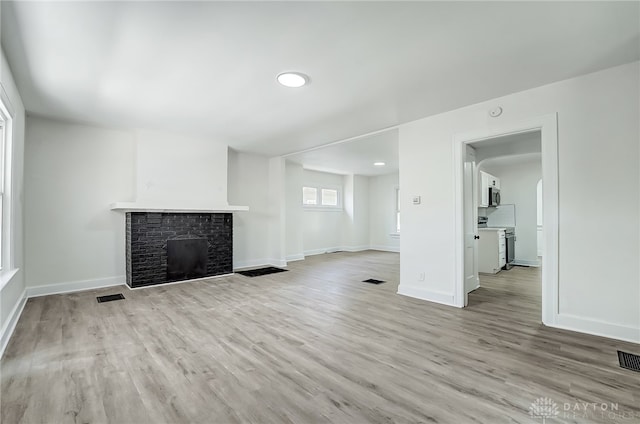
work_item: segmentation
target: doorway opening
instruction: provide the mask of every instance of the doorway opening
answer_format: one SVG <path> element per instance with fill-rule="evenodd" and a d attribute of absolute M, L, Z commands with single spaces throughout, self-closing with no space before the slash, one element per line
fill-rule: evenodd
<path fill-rule="evenodd" d="M 512 309 L 528 322 L 537 323 L 541 322 L 541 288 L 540 261 L 538 257 L 537 230 L 537 185 L 542 176 L 541 157 L 541 135 L 539 131 L 489 139 L 467 145 L 467 151 L 472 153 L 470 167 L 473 171 L 473 180 L 465 178 L 464 184 L 473 186 L 474 198 L 470 199 L 477 217 L 473 243 L 474 255 L 467 255 L 475 261 L 473 278 L 478 283 L 474 286 L 465 285 L 469 306 L 480 312 L 500 308 Z"/>
<path fill-rule="evenodd" d="M 557 169 L 557 127 L 555 114 L 488 130 L 456 135 L 454 139 L 456 166 L 457 213 L 456 232 L 457 259 L 456 274 L 456 305 L 463 308 L 469 304 L 469 293 L 481 286 L 483 275 L 487 281 L 503 272 L 502 279 L 508 279 L 508 264 L 520 267 L 511 275 L 521 274 L 525 267 L 530 268 L 530 276 L 535 282 L 537 270 L 542 281 L 538 296 L 540 300 L 541 320 L 545 325 L 554 325 L 556 321 L 558 298 Z M 542 246 L 545 257 L 544 267 L 540 268 L 541 262 L 538 256 L 537 183 L 544 180 L 542 214 L 545 225 L 541 228 Z M 491 268 L 484 267 L 484 256 L 479 259 L 479 240 L 484 238 L 486 242 L 494 238 L 495 252 L 490 251 Z M 517 170 L 527 167 L 531 170 L 526 176 L 520 175 Z M 509 177 L 502 182 L 497 174 L 503 171 Z M 506 237 L 510 231 L 512 237 Z M 478 221 L 483 224 L 478 228 Z"/>

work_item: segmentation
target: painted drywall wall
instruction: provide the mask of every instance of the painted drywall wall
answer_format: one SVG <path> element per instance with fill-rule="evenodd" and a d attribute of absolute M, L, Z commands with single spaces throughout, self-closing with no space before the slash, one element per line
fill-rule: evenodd
<path fill-rule="evenodd" d="M 269 158 L 269 171 L 268 175 L 269 189 L 269 220 L 268 231 L 269 263 L 276 266 L 286 266 L 286 185 L 285 181 L 286 173 L 286 162 L 284 158 L 279 157 Z"/>
<path fill-rule="evenodd" d="M 342 237 L 342 250 L 353 251 L 368 250 L 370 245 L 369 228 L 369 178 L 365 176 L 355 175 L 343 175 L 343 197 L 344 205 Z"/>
<path fill-rule="evenodd" d="M 400 184 L 404 193 L 403 197 L 401 282 L 399 292 L 429 300 L 452 304 L 455 278 L 454 217 L 455 213 L 453 147 L 454 134 L 482 130 L 556 112 L 558 117 L 559 173 L 559 311 L 557 326 L 631 340 L 640 341 L 640 276 L 638 267 L 640 226 L 639 123 L 639 62 L 629 64 L 529 90 L 412 122 L 400 127 Z M 505 111 L 499 118 L 489 118 L 488 111 L 498 105 Z M 409 205 L 408 198 L 419 194 L 424 201 L 418 206 Z M 418 274 L 425 272 L 425 281 L 418 281 Z M 619 231 L 621 224 L 626 231 Z"/>
<path fill-rule="evenodd" d="M 121 278 L 123 283 L 125 274 L 124 229 L 124 214 L 110 210 L 109 205 L 115 201 L 130 201 L 134 200 L 136 147 L 134 133 L 67 123 L 36 117 L 28 117 L 26 131 L 25 206 L 27 286 L 35 286 L 114 278 Z"/>
<path fill-rule="evenodd" d="M 481 169 L 499 178 L 501 185 L 500 191 L 502 204 L 515 204 L 515 217 L 516 221 L 515 230 L 515 254 L 514 263 L 522 265 L 539 265 L 537 250 L 537 184 L 542 176 L 541 159 L 508 165 L 491 165 L 481 166 Z M 486 208 L 488 214 L 492 214 L 492 208 Z"/>
<path fill-rule="evenodd" d="M 24 254 L 23 197 L 24 153 L 25 125 L 25 110 L 11 71 L 2 51 L 0 61 L 0 81 L 14 112 L 11 144 L 11 177 L 5 187 L 5 196 L 10 196 L 9 204 L 11 208 L 10 225 L 9 232 L 11 239 L 9 264 L 4 264 L 1 275 L 0 298 L 0 352 L 4 349 L 17 318 L 24 298 L 25 286 Z"/>
<path fill-rule="evenodd" d="M 324 253 L 331 251 L 341 250 L 343 241 L 342 237 L 343 233 L 343 218 L 344 210 L 341 208 L 330 209 L 312 208 L 304 207 L 303 212 L 302 231 L 303 235 L 304 255 L 310 255 Z M 344 181 L 342 175 L 328 173 L 308 170 L 304 169 L 302 186 L 333 188 L 338 188 L 342 197 L 342 202 L 344 205 Z"/>
<path fill-rule="evenodd" d="M 227 206 L 227 157 L 228 147 L 224 144 L 207 139 L 182 136 L 178 134 L 137 130 L 136 135 L 137 152 L 136 159 L 136 201 L 165 204 L 169 202 L 181 207 L 191 204 L 206 204 Z"/>
<path fill-rule="evenodd" d="M 400 247 L 400 239 L 399 234 L 396 234 L 395 221 L 396 217 L 395 212 L 395 191 L 399 186 L 399 173 L 393 173 L 380 176 L 370 177 L 369 192 L 370 208 L 370 244 L 373 249 L 389 251 L 399 251 Z"/>
<path fill-rule="evenodd" d="M 265 157 L 251 154 L 237 152 L 230 149 L 228 155 L 228 199 L 231 204 L 240 204 L 249 206 L 249 211 L 237 212 L 233 215 L 234 268 L 251 267 L 270 263 L 270 255 L 268 246 L 269 226 L 269 159 Z"/>
<path fill-rule="evenodd" d="M 300 227 L 304 218 L 304 214 L 302 204 L 302 194 L 303 168 L 300 164 L 287 160 L 285 164 L 286 168 L 286 257 L 287 261 L 299 260 L 304 259 L 304 248 L 303 233 Z"/>

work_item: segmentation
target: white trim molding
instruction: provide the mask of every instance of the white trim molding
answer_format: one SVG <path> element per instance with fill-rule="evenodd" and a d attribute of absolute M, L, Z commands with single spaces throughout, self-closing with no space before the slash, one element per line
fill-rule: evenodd
<path fill-rule="evenodd" d="M 640 328 L 611 323 L 603 321 L 591 319 L 569 314 L 561 313 L 557 315 L 555 324 L 548 327 L 551 327 L 578 332 L 636 343 L 640 343 Z"/>
<path fill-rule="evenodd" d="M 276 265 L 274 260 L 266 258 L 262 259 L 258 259 L 242 261 L 234 261 L 233 267 L 234 271 L 240 269 L 251 268 L 263 266 L 282 266 L 280 265 Z M 284 266 L 286 266 L 286 262 L 285 264 Z"/>
<path fill-rule="evenodd" d="M 306 250 L 300 259 L 303 259 L 307 256 L 312 256 L 322 254 L 327 254 L 341 252 L 358 252 L 370 250 L 379 250 L 392 251 L 368 245 L 361 245 L 359 246 L 343 246 L 324 248 L 310 250 Z"/>
<path fill-rule="evenodd" d="M 542 321 L 545 325 L 552 326 L 556 324 L 559 311 L 559 261 L 558 232 L 559 210 L 558 161 L 558 146 L 557 113 L 546 115 L 471 132 L 454 134 L 453 141 L 455 196 L 455 281 L 454 304 L 459 307 L 464 307 L 465 298 L 464 285 L 464 213 L 463 190 L 463 162 L 467 144 L 498 137 L 540 131 L 541 135 L 543 195 L 543 248 L 545 260 L 542 270 Z"/>
<path fill-rule="evenodd" d="M 52 284 L 29 287 L 26 288 L 26 293 L 29 298 L 49 295 L 69 293 L 88 290 L 115 286 L 126 285 L 126 280 L 125 276 L 117 276 L 115 277 L 111 277 L 99 279 L 79 281 L 64 283 Z"/>
<path fill-rule="evenodd" d="M 359 252 L 363 251 L 370 250 L 370 246 L 368 245 L 362 245 L 358 246 L 344 246 L 340 249 L 343 251 L 350 252 Z"/>
<path fill-rule="evenodd" d="M 14 332 L 18 321 L 20 317 L 28 299 L 25 289 L 21 295 L 18 301 L 8 316 L 8 318 L 4 326 L 1 330 L 0 337 L 0 359 L 2 357 L 10 339 Z"/>
<path fill-rule="evenodd" d="M 400 253 L 400 247 L 396 246 L 389 246 L 377 245 L 374 245 L 370 246 L 370 250 L 372 250 L 388 252 Z"/>
<path fill-rule="evenodd" d="M 287 260 L 267 259 L 260 259 L 244 261 L 235 261 L 233 267 L 234 271 L 246 269 L 251 268 L 263 267 L 267 266 L 280 267 L 287 267 L 288 257 Z M 214 278 L 219 276 L 211 276 L 209 277 L 202 277 L 205 278 Z M 224 274 L 227 275 L 232 275 L 230 274 Z M 187 281 L 192 281 L 190 280 L 184 280 Z M 304 257 L 301 258 L 304 259 Z"/>
<path fill-rule="evenodd" d="M 512 263 L 513 265 L 517 265 L 533 267 L 540 267 L 540 261 L 538 260 L 533 261 L 531 260 L 514 259 Z"/>
<path fill-rule="evenodd" d="M 300 253 L 298 254 L 294 254 L 286 256 L 286 261 L 289 262 L 304 260 L 305 258 L 305 257 L 304 253 Z"/>
<path fill-rule="evenodd" d="M 215 279 L 220 278 L 227 277 L 235 275 L 234 273 L 227 273 L 229 274 L 224 274 L 206 277 L 197 278 L 186 280 L 181 280 L 177 281 L 160 283 L 136 287 L 131 287 L 127 284 L 124 285 L 130 290 L 141 290 L 146 289 L 157 288 L 161 286 L 173 285 L 186 283 L 190 283 L 204 281 L 211 279 Z"/>
<path fill-rule="evenodd" d="M 397 294 L 419 299 L 437 303 L 446 305 L 451 306 L 455 306 L 454 301 L 455 297 L 454 293 L 450 293 L 438 291 L 426 290 L 422 288 L 418 287 L 408 287 L 403 285 L 399 285 L 398 289 Z"/>

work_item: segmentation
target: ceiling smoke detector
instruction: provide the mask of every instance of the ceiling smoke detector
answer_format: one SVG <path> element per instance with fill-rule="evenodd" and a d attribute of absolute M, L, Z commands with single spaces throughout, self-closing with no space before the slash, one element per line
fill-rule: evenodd
<path fill-rule="evenodd" d="M 283 72 L 277 76 L 277 81 L 282 85 L 286 87 L 294 88 L 298 88 L 308 84 L 310 78 L 306 75 L 298 72 Z"/>

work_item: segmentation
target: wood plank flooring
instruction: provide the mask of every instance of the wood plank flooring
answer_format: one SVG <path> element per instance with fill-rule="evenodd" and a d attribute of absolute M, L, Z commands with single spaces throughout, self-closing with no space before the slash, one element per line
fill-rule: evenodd
<path fill-rule="evenodd" d="M 397 295 L 399 254 L 369 251 L 315 256 L 290 264 L 288 272 L 253 278 L 237 276 L 130 291 L 125 287 L 29 299 L 1 363 L 1 423 L 396 423 L 524 423 L 543 422 L 529 415 L 531 403 L 544 396 L 558 403 L 559 414 L 547 423 L 640 422 L 640 374 L 618 368 L 616 348 L 640 354 L 640 346 L 540 326 L 540 279 L 536 268 L 517 268 L 481 279 L 482 287 L 471 294 L 469 307 L 462 310 Z M 122 292 L 127 300 L 98 304 L 94 296 Z M 581 402 L 618 405 L 616 412 L 580 406 Z M 377 286 L 360 282 L 369 277 L 388 281 Z M 565 412 L 565 402 L 573 408 Z"/>

